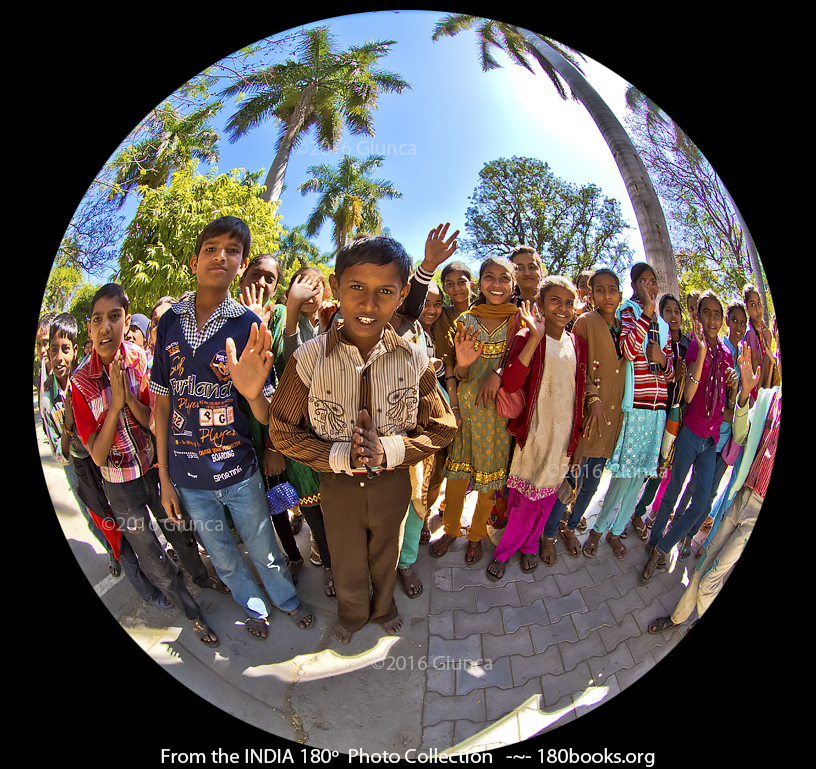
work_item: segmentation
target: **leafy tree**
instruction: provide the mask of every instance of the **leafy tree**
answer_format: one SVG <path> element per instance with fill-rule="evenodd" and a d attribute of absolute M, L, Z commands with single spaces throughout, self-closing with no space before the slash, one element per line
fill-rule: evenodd
<path fill-rule="evenodd" d="M 324 265 L 332 258 L 333 254 L 321 254 L 319 248 L 304 236 L 304 224 L 289 230 L 285 231 L 279 242 L 279 250 L 276 256 L 281 267 L 281 279 L 275 296 L 280 301 L 291 278 L 298 269 L 307 264 L 312 264 L 316 266 Z"/>
<path fill-rule="evenodd" d="M 277 205 L 271 206 L 260 198 L 261 187 L 242 176 L 243 169 L 233 169 L 227 174 L 218 174 L 214 168 L 204 177 L 196 171 L 195 163 L 174 173 L 169 185 L 155 190 L 146 189 L 135 216 L 128 227 L 119 262 L 119 278 L 134 308 L 147 309 L 164 294 L 178 295 L 196 287 L 189 265 L 199 233 L 211 221 L 225 215 L 237 216 L 247 223 L 252 234 L 251 253 L 276 253 L 283 230 L 276 212 Z"/>
<path fill-rule="evenodd" d="M 584 105 L 607 143 L 628 191 L 637 220 L 647 259 L 655 270 L 661 289 L 673 294 L 678 291 L 677 273 L 665 218 L 658 198 L 636 148 L 613 112 L 586 79 L 572 50 L 542 35 L 513 25 L 464 14 L 452 14 L 445 17 L 436 25 L 432 38 L 437 40 L 444 36 L 453 36 L 468 29 L 477 28 L 482 69 L 486 72 L 501 65 L 492 56 L 492 49 L 501 49 L 517 64 L 534 71 L 528 58 L 534 59 L 548 76 L 561 97 L 566 99 L 567 88 L 574 99 Z"/>
<path fill-rule="evenodd" d="M 619 202 L 604 196 L 600 188 L 591 184 L 579 186 L 565 182 L 554 175 L 547 164 L 537 159 L 514 157 L 508 160 L 503 158 L 485 164 L 479 174 L 480 181 L 469 201 L 473 204 L 467 208 L 465 228 L 469 236 L 461 241 L 463 249 L 482 259 L 490 255 L 506 256 L 514 246 L 524 244 L 534 246 L 539 253 L 549 273 L 572 276 L 584 269 L 606 265 L 619 272 L 631 264 L 632 253 L 624 234 L 629 227 L 622 218 Z"/>
<path fill-rule="evenodd" d="M 65 255 L 60 255 L 55 261 L 47 282 L 41 308 L 40 316 L 50 312 L 60 313 L 66 311 L 65 309 L 71 302 L 72 298 L 83 283 L 83 277 L 81 269 Z"/>
<path fill-rule="evenodd" d="M 372 68 L 380 59 L 388 54 L 396 41 L 372 41 L 339 52 L 328 26 L 303 31 L 303 40 L 297 48 L 295 58 L 244 74 L 221 92 L 221 97 L 239 97 L 242 103 L 226 125 L 231 144 L 272 117 L 280 123 L 275 156 L 266 179 L 264 200 L 278 200 L 281 194 L 289 156 L 311 129 L 315 128 L 317 143 L 324 151 L 333 152 L 341 139 L 343 127 L 347 127 L 353 135 L 374 135 L 373 114 L 380 93 L 401 92 L 411 86 L 397 74 Z"/>
<path fill-rule="evenodd" d="M 379 209 L 379 201 L 383 198 L 393 199 L 403 197 L 388 180 L 370 178 L 370 173 L 381 166 L 385 156 L 373 155 L 360 159 L 344 154 L 338 165 L 320 164 L 309 168 L 307 172 L 313 176 L 299 187 L 302 196 L 312 192 L 323 193 L 305 225 L 305 231 L 308 236 L 315 236 L 328 218 L 333 224 L 333 238 L 338 253 L 354 234 L 367 233 L 378 234 L 383 231 L 382 219 Z"/>
<path fill-rule="evenodd" d="M 172 172 L 185 167 L 194 159 L 202 160 L 212 164 L 220 159 L 218 145 L 219 135 L 209 124 L 221 107 L 220 103 L 207 104 L 187 114 L 182 114 L 167 101 L 153 110 L 137 129 L 137 134 L 141 134 L 141 138 L 126 145 L 119 151 L 112 161 L 115 171 L 113 196 L 118 197 L 120 207 L 124 204 L 127 194 L 142 187 L 157 189 L 165 186 Z"/>

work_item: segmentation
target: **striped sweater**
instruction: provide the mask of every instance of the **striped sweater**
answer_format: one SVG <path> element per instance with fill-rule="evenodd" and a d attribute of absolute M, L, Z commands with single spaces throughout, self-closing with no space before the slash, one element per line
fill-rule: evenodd
<path fill-rule="evenodd" d="M 670 334 L 663 351 L 667 358 L 666 370 L 655 375 L 650 372 L 649 363 L 643 351 L 643 343 L 648 335 L 650 321 L 643 313 L 637 321 L 631 308 L 624 308 L 621 314 L 621 333 L 620 340 L 622 353 L 626 360 L 633 362 L 634 374 L 633 408 L 664 411 L 667 407 L 667 384 L 674 380 L 673 354 Z"/>

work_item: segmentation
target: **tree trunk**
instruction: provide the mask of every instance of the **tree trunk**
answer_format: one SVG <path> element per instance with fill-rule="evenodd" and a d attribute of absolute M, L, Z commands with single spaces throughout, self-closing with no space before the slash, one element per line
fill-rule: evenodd
<path fill-rule="evenodd" d="M 551 64 L 567 83 L 575 96 L 581 101 L 596 124 L 611 151 L 626 186 L 638 223 L 647 260 L 655 271 L 661 294 L 672 293 L 679 299 L 679 286 L 675 260 L 665 216 L 647 171 L 633 143 L 623 127 L 609 107 L 581 73 L 544 40 L 528 30 L 516 28 L 524 40 L 529 51 L 538 59 L 542 58 Z"/>
<path fill-rule="evenodd" d="M 313 96 L 317 88 L 317 84 L 311 84 L 303 92 L 284 132 L 280 145 L 265 181 L 266 188 L 261 197 L 268 202 L 280 199 L 283 188 L 285 175 L 288 164 L 288 159 L 297 136 L 301 130 L 307 115 L 310 109 Z"/>

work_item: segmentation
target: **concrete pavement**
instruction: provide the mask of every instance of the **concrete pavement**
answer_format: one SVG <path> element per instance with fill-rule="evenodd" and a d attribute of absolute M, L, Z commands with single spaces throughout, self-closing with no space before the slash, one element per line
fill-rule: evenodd
<path fill-rule="evenodd" d="M 178 610 L 164 612 L 141 601 L 125 578 L 110 577 L 107 557 L 89 532 L 66 483 L 62 469 L 53 462 L 35 414 L 41 464 L 60 527 L 82 569 L 103 604 L 129 636 L 154 663 L 210 703 L 250 725 L 302 746 L 344 752 L 360 749 L 404 755 L 408 750 L 461 752 L 499 749 L 556 729 L 603 705 L 657 664 L 689 630 L 685 627 L 653 636 L 645 630 L 652 619 L 670 613 L 684 589 L 685 570 L 694 566 L 694 558 L 657 573 L 649 584 L 641 584 L 640 573 L 645 562 L 645 546 L 630 529 L 625 560 L 619 562 L 602 540 L 597 558 L 570 557 L 557 542 L 558 562 L 552 569 L 542 564 L 532 573 L 521 572 L 518 553 L 509 563 L 504 580 L 496 584 L 485 576 L 494 545 L 485 542 L 485 557 L 476 565 L 464 563 L 465 540 L 458 540 L 442 559 L 432 558 L 422 545 L 415 568 L 425 586 L 422 596 L 410 600 L 398 585 L 396 599 L 405 625 L 397 636 L 387 636 L 379 626 L 367 626 L 345 647 L 332 637 L 336 603 L 323 594 L 322 570 L 308 563 L 309 535 L 306 524 L 297 538 L 306 562 L 299 575 L 298 592 L 316 612 L 316 626 L 302 632 L 282 613 L 272 618 L 269 640 L 254 640 L 243 627 L 244 614 L 230 596 L 190 586 L 222 644 L 214 651 L 198 643 Z M 608 482 L 606 475 L 586 516 L 591 528 Z M 442 534 L 436 516 L 434 538 Z"/>

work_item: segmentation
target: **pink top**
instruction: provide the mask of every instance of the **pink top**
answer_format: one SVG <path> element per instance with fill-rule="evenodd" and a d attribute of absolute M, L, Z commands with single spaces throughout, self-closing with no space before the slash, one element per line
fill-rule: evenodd
<path fill-rule="evenodd" d="M 719 379 L 718 386 L 722 394 L 709 414 L 706 410 L 705 399 L 706 382 L 712 374 L 709 359 L 704 362 L 699 384 L 692 400 L 689 404 L 683 423 L 696 435 L 703 438 L 710 435 L 717 444 L 720 437 L 720 428 L 723 421 L 726 395 L 725 386 L 727 368 L 733 367 L 733 359 L 731 352 L 718 337 L 718 344 L 721 355 L 720 371 L 713 373 Z M 699 349 L 696 339 L 692 338 L 686 354 L 686 367 L 691 370 L 692 365 L 697 358 Z"/>

